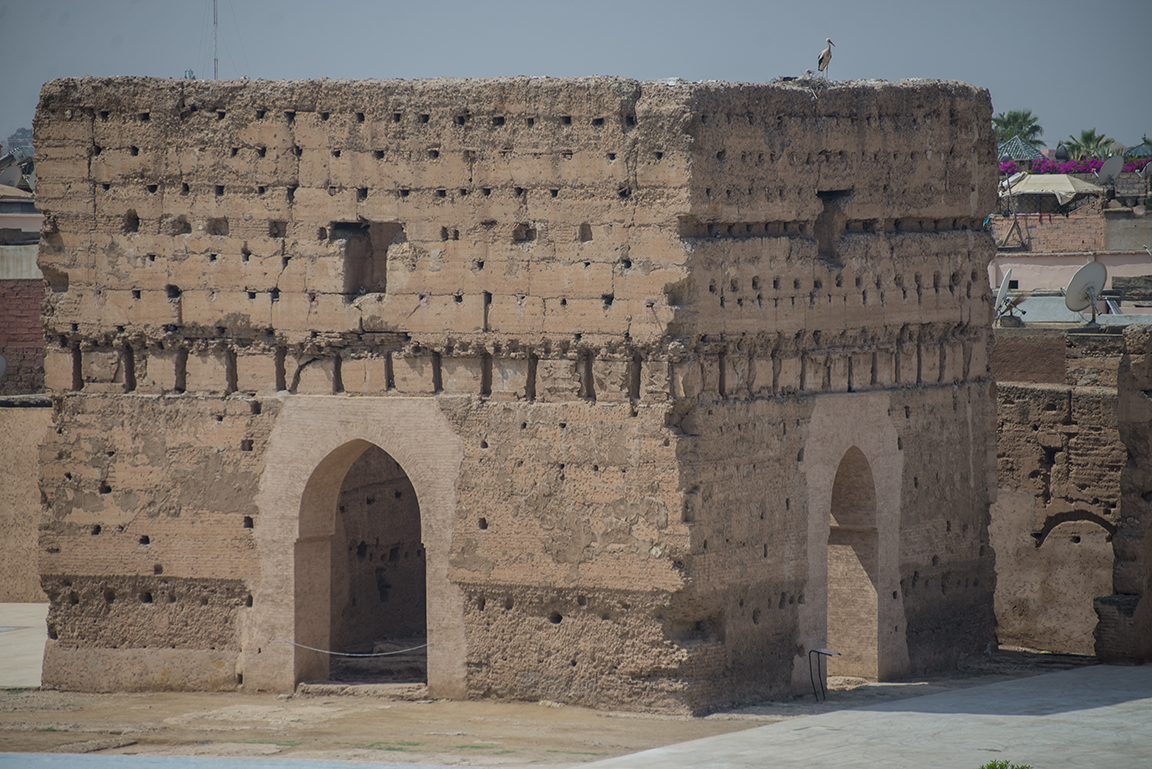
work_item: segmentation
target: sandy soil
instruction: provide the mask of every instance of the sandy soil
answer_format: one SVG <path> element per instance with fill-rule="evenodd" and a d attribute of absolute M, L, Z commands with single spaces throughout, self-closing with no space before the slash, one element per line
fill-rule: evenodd
<path fill-rule="evenodd" d="M 36 690 L 10 690 L 0 695 L 0 752 L 34 752 L 261 757 L 341 761 L 497 767 L 527 765 L 563 767 L 696 738 L 740 730 L 792 718 L 989 683 L 1095 663 L 1093 658 L 1043 654 L 1021 650 L 1002 650 L 990 656 L 969 661 L 954 673 L 897 683 L 879 683 L 847 678 L 832 678 L 827 701 L 817 703 L 811 694 L 782 702 L 761 703 L 698 718 L 602 712 L 547 703 L 456 702 L 423 700 L 421 686 L 304 687 L 294 696 L 221 693 L 158 693 L 102 695 Z"/>

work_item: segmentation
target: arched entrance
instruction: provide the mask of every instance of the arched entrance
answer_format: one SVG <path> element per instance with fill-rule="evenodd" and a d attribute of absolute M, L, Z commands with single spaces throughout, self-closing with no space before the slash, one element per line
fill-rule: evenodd
<path fill-rule="evenodd" d="M 827 556 L 828 591 L 827 606 L 827 640 L 830 648 L 839 652 L 841 656 L 828 658 L 828 672 L 832 675 L 848 675 L 874 678 L 878 677 L 878 534 L 876 516 L 876 492 L 870 465 L 858 447 L 852 446 L 845 453 L 838 466 L 833 484 L 829 524 Z"/>
<path fill-rule="evenodd" d="M 353 464 L 373 445 L 382 449 L 402 467 L 418 500 L 425 565 L 428 687 L 430 696 L 456 698 L 465 696 L 466 658 L 463 593 L 449 578 L 449 561 L 456 516 L 456 486 L 464 446 L 435 398 L 390 396 L 386 397 L 305 396 L 280 396 L 279 416 L 267 442 L 254 527 L 261 576 L 254 587 L 254 606 L 242 629 L 244 689 L 291 692 L 299 681 L 324 680 L 328 674 L 328 655 L 302 648 L 332 649 L 332 552 L 341 490 Z"/>
<path fill-rule="evenodd" d="M 420 507 L 413 485 L 400 465 L 379 447 L 370 444 L 347 471 L 338 495 L 331 552 L 331 650 L 363 654 L 388 652 L 388 656 L 367 658 L 333 656 L 329 662 L 329 679 L 341 681 L 426 682 L 426 587 L 425 550 L 421 537 Z"/>

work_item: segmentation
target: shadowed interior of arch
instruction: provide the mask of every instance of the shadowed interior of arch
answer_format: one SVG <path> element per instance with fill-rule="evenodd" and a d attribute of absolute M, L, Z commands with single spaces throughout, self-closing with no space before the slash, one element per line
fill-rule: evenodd
<path fill-rule="evenodd" d="M 828 659 L 828 674 L 876 678 L 878 674 L 878 539 L 876 523 L 876 491 L 871 469 L 866 457 L 857 447 L 853 446 L 846 451 L 839 464 L 833 485 L 828 546 L 827 640 L 829 647 L 842 655 Z"/>
<path fill-rule="evenodd" d="M 331 657 L 328 678 L 341 681 L 427 682 L 426 648 L 411 649 L 426 643 L 425 550 L 421 540 L 420 509 L 413 486 L 402 468 L 391 456 L 373 444 L 349 468 L 340 487 L 331 545 L 331 642 L 333 651 L 362 654 L 398 653 L 375 657 Z"/>

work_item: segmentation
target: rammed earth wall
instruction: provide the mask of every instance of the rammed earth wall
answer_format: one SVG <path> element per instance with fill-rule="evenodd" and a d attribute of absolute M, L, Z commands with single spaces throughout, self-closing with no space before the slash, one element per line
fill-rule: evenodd
<path fill-rule="evenodd" d="M 991 238 L 979 230 L 996 190 L 988 94 L 964 84 L 936 82 L 754 85 L 518 78 L 507 80 L 216 82 L 126 79 L 56 81 L 44 87 L 36 124 L 38 203 L 48 218 L 39 260 L 48 280 L 46 379 L 59 407 L 41 478 L 49 509 L 41 537 L 42 582 L 52 601 L 44 680 L 66 688 L 291 690 L 298 681 L 328 677 L 327 656 L 301 647 L 348 649 L 373 615 L 380 634 L 427 633 L 427 680 L 434 696 L 548 699 L 602 707 L 694 712 L 808 686 L 807 650 L 831 644 L 845 653 L 832 671 L 889 678 L 948 665 L 993 641 L 993 554 L 987 538 L 996 417 L 988 366 Z M 406 609 L 364 609 L 371 599 Z"/>

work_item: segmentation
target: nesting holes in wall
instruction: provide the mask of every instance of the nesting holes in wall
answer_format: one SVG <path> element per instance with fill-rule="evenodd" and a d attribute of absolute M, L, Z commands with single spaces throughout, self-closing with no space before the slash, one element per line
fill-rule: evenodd
<path fill-rule="evenodd" d="M 269 237 L 281 239 L 286 237 L 287 231 L 287 222 L 283 220 L 270 220 L 268 223 L 268 231 Z"/>
<path fill-rule="evenodd" d="M 401 198 L 407 198 L 410 194 L 410 190 L 406 188 L 402 188 L 398 191 Z"/>
<path fill-rule="evenodd" d="M 373 153 L 374 158 L 377 160 L 381 160 L 384 158 L 385 154 L 383 150 L 375 150 Z"/>
<path fill-rule="evenodd" d="M 106 603 L 110 604 L 114 602 L 116 598 L 116 594 L 114 589 L 110 588 L 105 588 L 103 591 L 103 596 Z"/>
<path fill-rule="evenodd" d="M 216 117 L 217 121 L 225 119 L 227 113 L 223 110 L 216 110 Z"/>
<path fill-rule="evenodd" d="M 368 188 L 364 187 L 356 189 L 356 197 L 358 201 L 365 201 L 368 196 Z"/>
<path fill-rule="evenodd" d="M 99 113 L 100 120 L 104 122 L 108 121 L 110 114 L 109 110 L 101 110 Z"/>
<path fill-rule="evenodd" d="M 481 517 L 478 521 L 478 528 L 481 530 L 488 530 L 488 523 L 486 518 Z"/>
<path fill-rule="evenodd" d="M 919 488 L 919 484 L 918 477 L 914 475 L 913 482 L 914 488 L 917 489 Z"/>
<path fill-rule="evenodd" d="M 901 437 L 898 437 L 897 442 L 897 446 L 898 450 L 902 450 L 903 448 L 903 442 Z"/>
<path fill-rule="evenodd" d="M 101 495 L 106 495 L 111 493 L 112 489 L 109 484 L 105 482 L 101 482 L 98 487 L 98 490 Z"/>
<path fill-rule="evenodd" d="M 153 597 L 151 592 L 145 591 L 140 594 L 141 603 L 149 604 L 153 604 Z"/>
<path fill-rule="evenodd" d="M 467 125 L 470 121 L 472 116 L 471 113 L 461 113 L 454 116 L 454 121 L 455 125 L 459 126 L 463 126 Z"/>
<path fill-rule="evenodd" d="M 150 537 L 147 535 L 141 535 L 138 540 L 140 545 L 145 546 L 150 545 Z"/>
<path fill-rule="evenodd" d="M 552 611 L 548 616 L 548 621 L 552 624 L 559 624 L 563 621 L 563 617 L 558 611 Z"/>
<path fill-rule="evenodd" d="M 252 439 L 242 439 L 240 443 L 240 451 L 245 452 L 249 452 L 253 451 L 254 443 Z"/>
<path fill-rule="evenodd" d="M 447 193 L 446 194 L 446 189 L 437 189 L 436 192 L 436 196 L 439 198 L 445 198 Z"/>
<path fill-rule="evenodd" d="M 140 151 L 138 146 L 133 145 L 129 147 L 129 154 L 132 156 L 138 156 Z"/>
<path fill-rule="evenodd" d="M 427 124 L 430 120 L 430 113 L 422 113 L 418 115 L 418 122 L 422 124 Z"/>
<path fill-rule="evenodd" d="M 242 520 L 242 527 L 246 529 L 254 529 L 254 520 L 252 516 L 244 516 Z"/>
<path fill-rule="evenodd" d="M 937 555 L 933 555 L 931 560 L 932 566 L 938 566 L 939 564 L 939 556 Z"/>
<path fill-rule="evenodd" d="M 656 160 L 663 160 L 664 158 L 664 153 L 657 150 L 658 151 L 652 153 L 652 157 L 656 158 Z"/>
<path fill-rule="evenodd" d="M 481 189 L 484 196 L 490 196 L 492 191 L 491 188 L 485 187 Z"/>
<path fill-rule="evenodd" d="M 506 120 L 504 116 L 501 115 L 497 116 L 493 116 L 491 119 L 491 124 L 496 127 L 503 126 Z"/>
<path fill-rule="evenodd" d="M 149 194 L 155 194 L 158 190 L 158 184 L 150 184 L 146 185 L 146 189 Z"/>
<path fill-rule="evenodd" d="M 514 605 L 513 599 L 510 596 L 505 598 L 503 605 L 503 609 L 506 611 L 513 609 Z"/>
<path fill-rule="evenodd" d="M 229 235 L 230 228 L 228 219 L 224 217 L 219 217 L 215 218 L 209 218 L 206 222 L 205 231 L 207 235 L 224 237 Z M 217 186 L 218 194 L 223 195 L 223 186 Z"/>
<path fill-rule="evenodd" d="M 91 527 L 90 532 L 90 536 L 96 536 L 102 533 L 102 528 L 100 524 L 96 524 Z"/>

